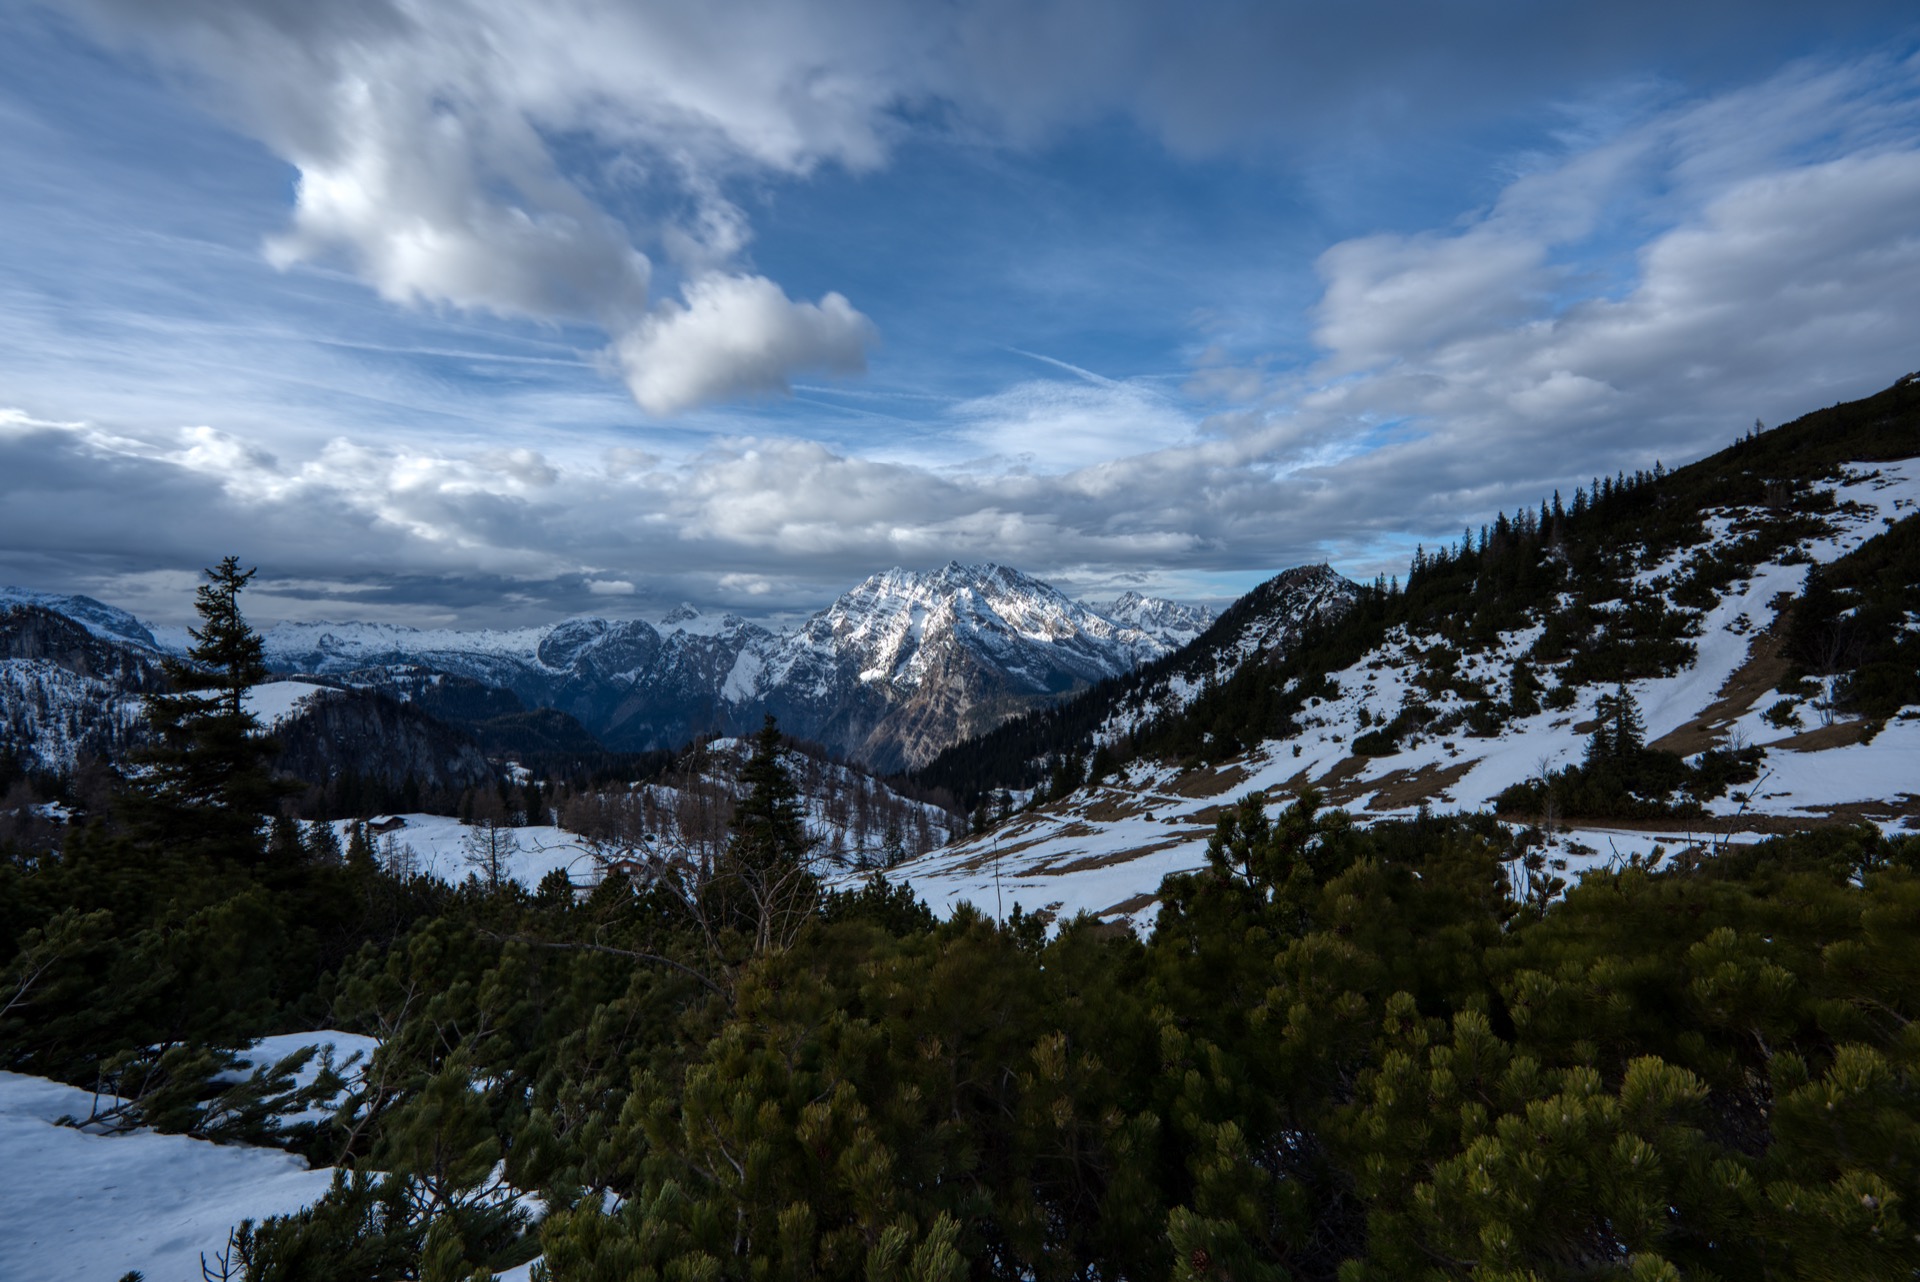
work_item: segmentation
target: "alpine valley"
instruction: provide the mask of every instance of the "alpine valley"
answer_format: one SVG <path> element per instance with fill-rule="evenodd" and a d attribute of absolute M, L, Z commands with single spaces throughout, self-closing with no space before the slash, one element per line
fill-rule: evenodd
<path fill-rule="evenodd" d="M 236 611 L 246 574 L 232 557 L 208 574 L 193 644 L 88 598 L 11 590 L 0 605 L 0 891 L 10 962 L 0 994 L 0 1143 L 30 1171 L 1 1272 L 269 1278 L 743 1278 L 993 1279 L 1914 1277 L 1920 1006 L 1920 375 L 1739 440 L 1709 458 L 1569 484 L 1367 583 L 1315 564 L 1284 570 L 1218 614 L 1132 595 L 1096 608 L 1000 566 L 880 573 L 789 631 L 679 609 L 656 623 L 581 618 L 509 633 L 304 623 L 253 634 Z M 52 1201 L 103 1184 L 126 1191 L 115 1227 L 82 1235 Z"/>

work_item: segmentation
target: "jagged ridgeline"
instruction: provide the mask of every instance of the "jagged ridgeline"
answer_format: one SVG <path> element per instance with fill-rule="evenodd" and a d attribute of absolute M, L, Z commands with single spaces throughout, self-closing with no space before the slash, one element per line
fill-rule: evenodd
<path fill-rule="evenodd" d="M 1673 674 L 1693 659 L 1697 614 L 1753 567 L 1822 532 L 1836 500 L 1825 486 L 1847 466 L 1920 456 L 1920 375 L 1910 375 L 1876 396 L 1824 409 L 1772 430 L 1755 430 L 1706 459 L 1670 471 L 1657 461 L 1650 469 L 1583 480 L 1462 536 L 1457 544 L 1418 552 L 1404 582 L 1348 583 L 1321 566 L 1289 570 L 1243 597 L 1189 647 L 1058 706 L 1034 712 L 942 754 L 914 776 L 970 802 L 995 789 L 1066 791 L 1127 761 L 1144 757 L 1196 766 L 1222 762 L 1261 742 L 1295 736 L 1303 710 L 1325 695 L 1329 676 L 1358 662 L 1399 627 L 1443 641 L 1425 655 L 1423 679 L 1466 700 L 1464 733 L 1491 734 L 1538 695 L 1572 703 L 1578 688 Z M 1809 579 L 1788 624 L 1786 652 L 1798 672 L 1834 675 L 1842 705 L 1879 717 L 1920 698 L 1920 640 L 1907 625 L 1920 594 L 1920 524 L 1911 515 Z M 1501 700 L 1451 666 L 1447 659 L 1533 625 L 1541 629 Z M 1357 754 L 1391 752 L 1399 737 L 1423 727 L 1419 705 L 1355 738 Z M 1749 513 L 1731 530 L 1714 530 L 1705 513 L 1736 509 Z M 1552 664 L 1559 684 L 1543 692 L 1534 668 Z M 1677 573 L 1649 573 L 1679 558 Z"/>
<path fill-rule="evenodd" d="M 1125 674 L 1098 683 L 1071 700 L 1041 708 L 1011 720 L 984 735 L 948 749 L 910 777 L 921 786 L 941 790 L 968 802 L 995 788 L 1027 790 L 1045 783 L 1055 791 L 1066 792 L 1085 778 L 1087 753 L 1108 742 L 1113 727 L 1147 724 L 1225 680 L 1253 660 L 1285 651 L 1320 620 L 1340 617 L 1365 590 L 1323 565 L 1293 569 L 1264 582 L 1232 604 L 1189 645 Z M 1093 765 L 1097 774 L 1109 763 L 1104 757 Z"/>

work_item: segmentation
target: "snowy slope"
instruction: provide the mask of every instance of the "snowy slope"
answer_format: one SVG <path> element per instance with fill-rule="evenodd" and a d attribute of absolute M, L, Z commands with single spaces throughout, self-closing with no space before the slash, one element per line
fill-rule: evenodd
<path fill-rule="evenodd" d="M 34 660 L 0 659 L 0 750 L 31 769 L 52 774 L 68 774 L 86 757 L 120 758 L 138 741 L 144 722 L 144 697 L 124 691 L 108 681 L 82 676 L 54 664 Z"/>
<path fill-rule="evenodd" d="M 1331 675 L 1334 697 L 1311 700 L 1297 737 L 1271 742 L 1214 769 L 1181 772 L 1170 766 L 1136 763 L 1114 785 L 1085 789 L 1063 802 L 1018 816 L 991 835 L 932 852 L 899 870 L 937 908 L 967 900 L 992 912 L 996 903 L 1144 922 L 1152 918 L 1152 893 L 1164 873 L 1201 867 L 1208 835 L 1221 807 L 1255 791 L 1279 804 L 1309 783 L 1362 820 L 1411 815 L 1424 803 L 1440 810 L 1484 810 L 1503 789 L 1582 758 L 1600 689 L 1584 689 L 1575 707 L 1511 720 L 1494 737 L 1471 737 L 1463 727 L 1435 735 L 1415 731 L 1386 756 L 1360 756 L 1351 750 L 1365 709 L 1372 724 L 1382 723 L 1414 695 L 1419 656 L 1436 641 L 1398 628 L 1354 665 Z M 1764 664 L 1777 602 L 1801 589 L 1811 565 L 1831 563 L 1920 508 L 1920 459 L 1855 467 L 1837 491 L 1830 533 L 1757 567 L 1699 615 L 1695 659 L 1675 675 L 1626 683 L 1644 714 L 1648 742 L 1667 739 L 1688 753 L 1712 743 L 1763 748 L 1761 775 L 1752 784 L 1709 803 L 1710 820 L 1583 826 L 1557 834 L 1549 855 L 1573 872 L 1651 851 L 1745 841 L 1810 823 L 1864 818 L 1891 832 L 1920 832 L 1920 708 L 1908 708 L 1863 742 L 1868 725 L 1836 718 L 1801 700 L 1807 730 L 1773 725 L 1761 713 L 1790 696 L 1774 686 L 1784 665 Z M 1538 627 L 1503 635 L 1497 644 L 1462 656 L 1461 669 L 1501 699 L 1509 695 L 1511 665 L 1538 636 Z M 1442 718 L 1466 707 L 1456 692 L 1416 692 Z M 1722 513 L 1708 523 L 1722 534 L 1734 528 L 1736 513 Z M 1653 566 L 1642 572 L 1650 578 L 1675 567 Z"/>
<path fill-rule="evenodd" d="M 143 694 L 159 685 L 158 654 L 118 636 L 114 629 L 125 629 L 131 616 L 89 622 L 59 613 L 48 603 L 67 600 L 40 596 L 36 600 L 0 600 L 0 755 L 29 770 L 64 774 L 86 757 L 121 757 L 137 743 L 143 725 Z"/>
<path fill-rule="evenodd" d="M 61 1116 L 88 1116 L 91 1093 L 40 1078 L 0 1072 L 0 1149 L 6 1173 L 0 1180 L 0 1279 L 115 1279 L 137 1269 L 154 1282 L 184 1282 L 201 1277 L 201 1253 L 211 1256 L 226 1245 L 229 1230 L 242 1220 L 291 1213 L 317 1199 L 330 1186 L 331 1169 L 309 1170 L 302 1159 L 279 1150 L 215 1144 L 182 1136 L 144 1132 L 102 1137 L 54 1124 Z"/>
<path fill-rule="evenodd" d="M 45 592 L 9 586 L 0 586 L 0 609 L 10 605 L 31 605 L 47 609 L 73 620 L 98 637 L 134 645 L 149 651 L 160 651 L 165 649 L 150 629 L 132 614 L 89 597 Z"/>
<path fill-rule="evenodd" d="M 254 687 L 246 693 L 245 707 L 263 729 L 271 730 L 284 724 L 304 710 L 313 699 L 333 693 L 330 687 L 297 680 L 274 680 Z"/>
<path fill-rule="evenodd" d="M 1098 742 L 1112 742 L 1141 723 L 1185 707 L 1206 686 L 1226 681 L 1245 665 L 1282 654 L 1310 625 L 1340 616 L 1355 600 L 1357 586 L 1324 564 L 1290 569 L 1260 585 L 1210 622 L 1193 644 L 1119 699 L 1095 737 Z M 1127 604 L 1130 613 L 1154 612 L 1162 603 L 1141 601 Z"/>

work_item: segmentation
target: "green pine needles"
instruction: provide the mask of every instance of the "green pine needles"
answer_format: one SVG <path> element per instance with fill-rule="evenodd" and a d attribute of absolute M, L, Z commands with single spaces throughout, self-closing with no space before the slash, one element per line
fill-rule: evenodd
<path fill-rule="evenodd" d="M 272 775 L 271 764 L 277 749 L 245 705 L 248 691 L 267 677 L 262 641 L 241 616 L 238 597 L 257 571 L 240 569 L 238 557 L 229 556 L 204 573 L 207 581 L 197 589 L 195 606 L 202 623 L 190 632 L 194 642 L 186 658 L 164 661 L 170 691 L 147 700 L 147 718 L 152 737 L 132 807 L 136 826 L 149 841 L 177 852 L 190 849 L 222 862 L 251 862 L 262 857 L 261 829 L 290 788 Z"/>

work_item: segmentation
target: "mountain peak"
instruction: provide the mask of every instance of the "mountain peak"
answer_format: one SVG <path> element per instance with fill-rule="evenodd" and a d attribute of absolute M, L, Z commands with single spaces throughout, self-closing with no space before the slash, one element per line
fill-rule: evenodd
<path fill-rule="evenodd" d="M 130 643 L 149 650 L 162 649 L 152 632 L 132 614 L 87 596 L 54 593 L 9 586 L 0 586 L 0 606 L 15 604 L 39 606 L 67 617 L 94 635 L 106 639 Z"/>

